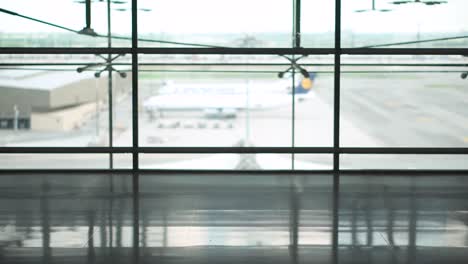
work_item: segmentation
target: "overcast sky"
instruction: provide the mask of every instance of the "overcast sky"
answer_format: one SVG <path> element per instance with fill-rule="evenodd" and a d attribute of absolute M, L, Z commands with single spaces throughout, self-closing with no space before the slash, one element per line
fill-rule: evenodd
<path fill-rule="evenodd" d="M 149 12 L 139 12 L 139 33 L 213 33 L 223 32 L 240 33 L 273 32 L 287 33 L 292 31 L 292 0 L 139 0 L 140 7 L 153 9 Z M 387 8 L 393 11 L 386 13 L 374 12 L 356 13 L 355 10 L 371 8 L 371 0 L 343 0 L 342 23 L 343 30 L 351 30 L 355 32 L 416 32 L 419 28 L 420 32 L 449 32 L 458 33 L 468 30 L 468 17 L 465 13 L 468 9 L 468 0 L 447 0 L 448 4 L 432 6 L 426 6 L 421 4 L 397 5 L 388 4 L 389 0 L 375 0 L 377 8 Z M 70 0 L 0 0 L 0 7 L 6 9 L 78 30 L 85 26 L 85 6 Z M 333 31 L 334 25 L 334 0 L 302 0 L 302 32 L 322 32 Z M 0 32 L 59 32 L 62 30 L 16 17 L 0 13 Z M 112 11 L 112 26 L 114 33 L 127 34 L 131 31 L 131 20 L 130 11 Z M 97 1 L 93 6 L 92 27 L 99 33 L 106 33 L 106 3 Z M 118 5 L 114 4 L 115 8 L 130 8 L 130 4 Z"/>

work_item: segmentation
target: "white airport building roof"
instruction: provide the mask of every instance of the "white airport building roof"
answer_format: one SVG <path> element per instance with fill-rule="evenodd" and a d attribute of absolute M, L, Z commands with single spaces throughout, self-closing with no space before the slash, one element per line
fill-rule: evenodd
<path fill-rule="evenodd" d="M 74 83 L 86 79 L 94 78 L 93 72 L 90 71 L 79 73 L 75 71 L 62 71 L 40 70 L 35 70 L 23 69 L 25 70 L 10 69 L 4 70 L 0 68 L 0 87 L 24 89 L 43 90 L 51 90 L 62 87 L 68 84 Z"/>

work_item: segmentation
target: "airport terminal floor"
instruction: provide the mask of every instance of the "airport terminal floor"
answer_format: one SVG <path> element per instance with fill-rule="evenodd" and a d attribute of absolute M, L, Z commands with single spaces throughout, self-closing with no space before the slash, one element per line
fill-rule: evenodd
<path fill-rule="evenodd" d="M 306 173 L 287 174 L 239 173 L 201 174 L 191 173 L 143 173 L 139 175 L 138 196 L 134 192 L 131 175 L 122 173 L 110 174 L 102 173 L 0 174 L 0 263 L 249 263 L 465 263 L 468 258 L 468 176 L 459 174 L 396 174 L 344 173 L 339 176 L 339 192 L 334 192 L 332 174 Z M 337 251 L 333 251 L 333 236 L 337 232 Z M 338 231 L 333 226 L 334 212 L 338 220 Z"/>

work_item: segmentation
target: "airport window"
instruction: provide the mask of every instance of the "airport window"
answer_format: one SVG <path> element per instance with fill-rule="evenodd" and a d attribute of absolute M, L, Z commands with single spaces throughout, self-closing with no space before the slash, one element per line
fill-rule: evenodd
<path fill-rule="evenodd" d="M 464 16 L 459 11 L 467 5 L 462 1 L 395 1 L 373 0 L 345 1 L 277 1 L 221 2 L 212 0 L 188 1 L 45 1 L 65 11 L 60 14 L 42 8 L 40 4 L 25 1 L 2 1 L 1 69 L 0 73 L 2 93 L 0 114 L 3 155 L 7 160 L 11 153 L 40 157 L 39 153 L 50 151 L 71 154 L 109 154 L 108 169 L 115 170 L 113 155 L 133 154 L 134 163 L 130 168 L 174 168 L 171 161 L 189 165 L 196 157 L 237 155 L 246 166 L 225 165 L 218 168 L 257 170 L 276 168 L 295 170 L 300 155 L 312 164 L 300 168 L 329 168 L 326 154 L 333 155 L 333 170 L 339 170 L 339 155 L 384 153 L 389 155 L 416 154 L 430 150 L 433 155 L 463 154 L 468 143 L 465 112 L 466 43 Z M 256 155 L 276 156 L 268 166 L 257 166 Z M 160 157 L 161 153 L 176 159 L 158 159 L 148 164 L 149 157 Z M 12 155 L 8 166 L 15 168 L 19 159 Z M 147 166 L 137 167 L 140 156 L 145 158 Z M 442 22 L 432 19 L 438 16 L 447 17 Z M 353 162 L 355 169 L 365 168 Z M 392 162 L 398 165 L 398 157 Z"/>
<path fill-rule="evenodd" d="M 0 0 L 0 190 L 0 211 L 13 212 L 0 222 L 0 260 L 14 262 L 40 256 L 44 263 L 59 262 L 70 254 L 82 263 L 121 262 L 149 263 L 177 259 L 199 262 L 221 262 L 234 255 L 264 263 L 295 263 L 320 260 L 324 263 L 357 263 L 353 259 L 394 263 L 422 263 L 426 260 L 455 263 L 453 256 L 431 255 L 418 247 L 463 248 L 467 247 L 466 203 L 468 163 L 468 33 L 467 0 L 159 0 Z M 378 257 L 363 251 L 373 247 L 390 246 L 389 253 Z M 9 251 L 10 246 L 34 248 L 30 255 Z M 17 220 L 19 215 L 31 216 L 31 220 Z M 468 254 L 456 252 L 461 259 L 468 260 Z M 20 204 L 13 211 L 10 201 Z M 74 237 L 64 244 L 64 236 Z"/>

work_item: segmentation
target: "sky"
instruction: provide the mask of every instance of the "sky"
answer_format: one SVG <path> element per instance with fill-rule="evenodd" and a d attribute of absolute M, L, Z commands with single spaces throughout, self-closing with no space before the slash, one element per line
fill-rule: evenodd
<path fill-rule="evenodd" d="M 288 33 L 292 32 L 292 6 L 293 0 L 139 0 L 139 7 L 151 8 L 151 12 L 139 12 L 139 33 L 204 34 L 211 34 L 228 32 L 245 34 L 263 32 L 267 33 L 274 32 Z M 448 0 L 448 4 L 432 6 L 427 6 L 419 4 L 399 5 L 390 5 L 388 0 L 376 0 L 376 7 L 393 9 L 388 13 L 372 12 L 357 13 L 353 11 L 371 7 L 371 0 L 342 0 L 342 29 L 355 32 L 392 32 L 435 32 L 440 33 L 468 31 L 467 0 Z M 72 0 L 0 0 L 0 7 L 18 13 L 79 30 L 85 26 L 85 5 L 77 3 Z M 311 33 L 333 32 L 334 26 L 334 0 L 302 0 L 302 32 Z M 5 14 L 0 13 L 0 32 L 61 32 L 62 30 Z M 94 2 L 92 10 L 92 27 L 101 34 L 105 34 L 107 30 L 106 2 Z M 112 24 L 113 32 L 119 34 L 131 34 L 131 16 L 130 11 L 112 11 Z M 114 7 L 130 9 L 130 4 L 118 5 Z"/>

